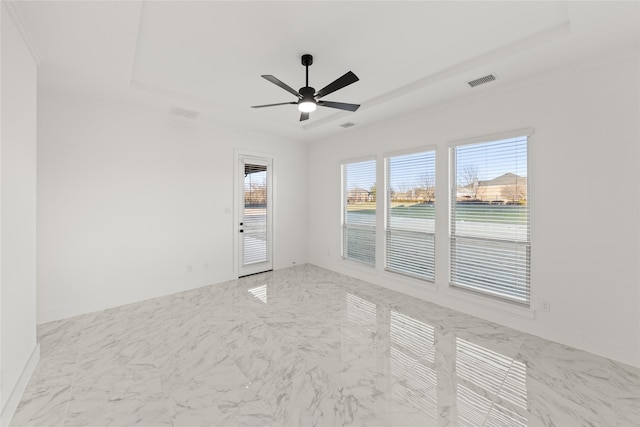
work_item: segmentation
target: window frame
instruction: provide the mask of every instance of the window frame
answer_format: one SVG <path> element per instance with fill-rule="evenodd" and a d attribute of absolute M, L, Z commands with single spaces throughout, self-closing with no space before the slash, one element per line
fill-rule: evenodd
<path fill-rule="evenodd" d="M 484 297 L 497 302 L 506 303 L 511 306 L 532 309 L 531 262 L 531 201 L 532 178 L 531 169 L 531 145 L 534 133 L 533 127 L 520 129 L 453 141 L 448 142 L 448 171 L 449 177 L 448 202 L 448 235 L 449 239 L 448 262 L 448 287 L 472 296 Z M 457 200 L 457 174 L 455 148 L 467 145 L 495 142 L 512 138 L 526 137 L 527 141 L 526 159 L 527 169 L 527 207 L 528 213 L 527 240 L 523 242 L 512 240 L 503 240 L 509 242 L 525 244 L 526 249 L 527 289 L 528 300 L 524 301 L 506 296 L 480 290 L 471 286 L 453 282 L 452 277 L 454 259 L 452 258 L 453 242 L 456 237 L 453 233 L 454 205 Z M 464 239 L 469 236 L 456 236 Z"/>
<path fill-rule="evenodd" d="M 346 249 L 346 230 L 348 226 L 346 222 L 347 216 L 347 207 L 346 198 L 348 194 L 346 170 L 347 165 L 357 163 L 361 163 L 370 161 L 374 161 L 374 172 L 376 189 L 378 186 L 378 156 L 374 155 L 360 157 L 347 159 L 340 161 L 340 175 L 341 197 L 340 205 L 341 213 L 341 241 L 340 258 L 344 261 L 367 268 L 377 268 L 377 256 L 378 252 L 377 237 L 378 229 L 377 225 L 378 215 L 378 195 L 376 191 L 376 213 L 374 217 L 374 256 L 373 263 L 369 263 L 347 256 Z"/>
<path fill-rule="evenodd" d="M 438 154 L 437 145 L 432 144 L 413 148 L 389 152 L 385 152 L 383 157 L 384 177 L 383 175 L 384 185 L 384 203 L 382 217 L 383 215 L 383 268 L 385 272 L 395 275 L 399 275 L 423 282 L 435 283 L 436 275 L 436 265 L 437 251 L 436 247 L 437 235 L 437 214 L 435 210 L 437 201 L 435 194 L 437 191 L 437 164 Z M 434 255 L 433 259 L 434 269 L 433 279 L 408 272 L 404 272 L 388 268 L 388 260 L 387 256 L 388 244 L 388 214 L 390 207 L 390 192 L 391 188 L 390 183 L 390 158 L 395 157 L 407 156 L 414 154 L 433 152 L 434 159 L 433 164 L 434 192 L 434 232 L 426 234 L 433 234 L 434 246 Z"/>

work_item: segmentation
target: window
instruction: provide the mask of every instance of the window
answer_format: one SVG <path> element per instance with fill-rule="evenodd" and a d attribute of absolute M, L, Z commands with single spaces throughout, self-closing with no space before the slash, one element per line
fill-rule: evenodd
<path fill-rule="evenodd" d="M 376 216 L 376 160 L 369 160 L 352 163 L 347 163 L 342 165 L 343 184 L 343 257 L 352 260 L 375 266 Z"/>
<path fill-rule="evenodd" d="M 529 133 L 520 133 L 520 136 L 501 137 L 489 142 L 474 142 L 454 145 L 451 149 L 451 261 L 450 280 L 452 286 L 464 288 L 516 302 L 528 306 L 530 299 L 530 206 L 528 194 L 527 151 Z"/>
<path fill-rule="evenodd" d="M 386 219 L 385 223 L 386 237 L 386 253 L 385 266 L 388 271 L 405 274 L 423 279 L 435 280 L 435 150 L 388 157 L 386 161 Z"/>

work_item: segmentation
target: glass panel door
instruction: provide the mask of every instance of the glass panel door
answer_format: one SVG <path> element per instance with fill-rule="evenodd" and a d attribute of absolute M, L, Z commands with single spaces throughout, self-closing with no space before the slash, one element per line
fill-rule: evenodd
<path fill-rule="evenodd" d="M 248 157 L 240 157 L 241 184 L 239 187 L 241 192 L 240 196 L 239 235 L 240 261 L 239 276 L 247 275 L 272 270 L 272 191 L 271 186 L 272 182 L 271 159 Z"/>

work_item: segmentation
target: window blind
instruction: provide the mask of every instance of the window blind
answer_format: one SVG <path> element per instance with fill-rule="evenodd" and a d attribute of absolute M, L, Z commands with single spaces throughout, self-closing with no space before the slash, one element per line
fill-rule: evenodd
<path fill-rule="evenodd" d="M 366 264 L 375 265 L 376 215 L 376 160 L 357 162 L 343 164 L 343 257 Z"/>
<path fill-rule="evenodd" d="M 435 150 L 389 157 L 386 161 L 386 194 L 387 200 L 385 228 L 386 232 L 386 270 L 425 279 L 434 280 L 435 274 Z"/>
<path fill-rule="evenodd" d="M 501 140 L 460 145 L 451 148 L 451 255 L 451 284 L 526 305 L 530 304 L 530 206 L 528 194 L 527 154 L 528 136 L 521 136 Z"/>

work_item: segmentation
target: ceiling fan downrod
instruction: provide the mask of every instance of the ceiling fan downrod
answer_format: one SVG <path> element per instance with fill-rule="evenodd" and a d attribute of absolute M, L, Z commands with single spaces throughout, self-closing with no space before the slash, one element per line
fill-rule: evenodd
<path fill-rule="evenodd" d="M 302 65 L 305 66 L 306 70 L 306 76 L 305 87 L 309 86 L 308 80 L 309 82 L 309 66 L 313 64 L 313 56 L 309 54 L 303 54 L 301 58 Z"/>

